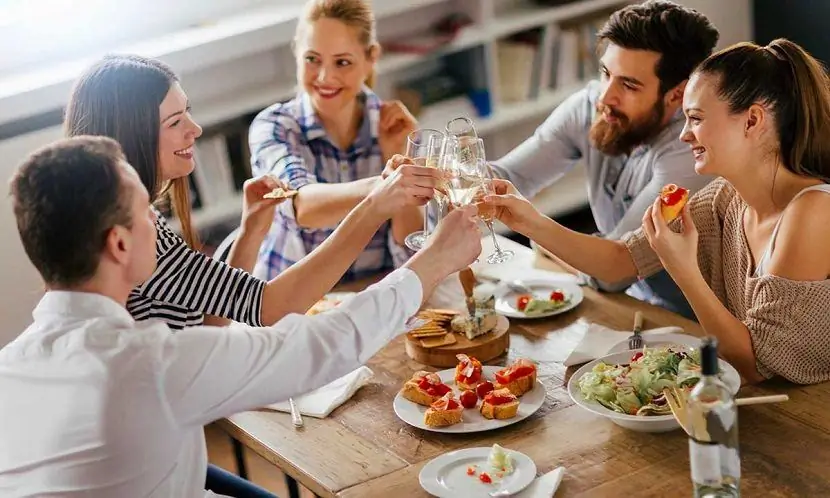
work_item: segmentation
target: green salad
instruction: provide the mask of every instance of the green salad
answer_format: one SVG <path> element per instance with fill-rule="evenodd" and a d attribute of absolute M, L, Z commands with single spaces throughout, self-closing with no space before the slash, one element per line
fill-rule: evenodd
<path fill-rule="evenodd" d="M 667 415 L 671 412 L 663 393 L 664 388 L 675 386 L 690 389 L 698 382 L 701 373 L 699 350 L 686 351 L 677 347 L 664 346 L 657 348 L 644 348 L 642 352 L 635 353 L 629 365 L 613 365 L 601 362 L 596 365 L 579 379 L 578 384 L 582 394 L 586 400 L 594 400 L 609 409 L 619 413 L 641 416 Z"/>

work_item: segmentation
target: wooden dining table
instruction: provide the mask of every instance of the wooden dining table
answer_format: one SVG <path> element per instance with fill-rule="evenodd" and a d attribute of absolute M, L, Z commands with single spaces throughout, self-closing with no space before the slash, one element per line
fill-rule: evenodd
<path fill-rule="evenodd" d="M 442 434 L 417 429 L 401 421 L 393 412 L 392 401 L 404 382 L 417 370 L 437 370 L 408 359 L 404 349 L 404 336 L 394 340 L 367 363 L 374 372 L 374 379 L 325 419 L 306 418 L 303 429 L 295 429 L 288 414 L 265 410 L 240 413 L 219 422 L 222 429 L 321 497 L 388 497 L 413 498 L 429 496 L 418 483 L 421 468 L 433 458 L 455 449 L 499 445 L 524 453 L 534 461 L 540 475 L 561 466 L 566 472 L 555 497 L 658 497 L 691 496 L 687 437 L 681 430 L 655 434 L 630 431 L 574 404 L 568 394 L 566 384 L 576 367 L 566 368 L 561 361 L 551 361 L 554 338 L 591 322 L 622 331 L 632 330 L 635 311 L 643 312 L 644 327 L 679 326 L 688 334 L 702 335 L 699 324 L 623 294 L 602 293 L 584 286 L 584 299 L 575 309 L 553 317 L 531 320 L 510 320 L 510 345 L 507 353 L 487 364 L 504 365 L 519 357 L 533 359 L 538 365 L 538 376 L 547 391 L 543 406 L 526 420 L 496 430 L 466 434 Z M 787 393 L 791 400 L 778 404 L 745 406 L 739 409 L 740 449 L 742 469 L 741 488 L 743 496 L 786 497 L 830 497 L 830 411 L 830 385 L 798 386 L 775 380 L 754 386 L 743 386 L 738 396 Z M 556 263 L 520 244 L 500 237 L 501 244 L 517 252 L 512 264 L 561 271 Z M 339 290 L 361 290 L 370 282 L 351 283 Z M 483 255 L 493 248 L 486 240 Z"/>

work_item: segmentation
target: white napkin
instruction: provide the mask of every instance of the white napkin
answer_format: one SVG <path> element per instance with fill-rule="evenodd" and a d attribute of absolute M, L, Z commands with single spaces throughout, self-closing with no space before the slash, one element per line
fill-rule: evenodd
<path fill-rule="evenodd" d="M 569 355 L 563 362 L 565 366 L 575 365 L 584 363 L 606 355 L 609 350 L 621 342 L 626 341 L 632 335 L 632 331 L 618 331 L 591 322 L 585 330 L 581 338 Z M 664 327 L 641 331 L 643 335 L 674 333 L 683 333 L 683 329 L 679 327 Z"/>
<path fill-rule="evenodd" d="M 353 396 L 355 392 L 370 381 L 374 374 L 372 370 L 365 366 L 361 367 L 340 378 L 335 380 L 328 384 L 294 399 L 296 406 L 302 415 L 318 418 L 325 418 L 335 409 Z M 289 402 L 284 402 L 268 405 L 266 408 L 284 412 L 290 412 Z"/>
<path fill-rule="evenodd" d="M 513 495 L 514 498 L 552 498 L 557 490 L 562 480 L 565 471 L 564 467 L 559 467 L 537 478 L 527 487 L 518 494 Z"/>
<path fill-rule="evenodd" d="M 433 293 L 427 300 L 425 307 L 441 309 L 451 309 L 461 311 L 466 311 L 465 296 L 464 290 L 461 284 L 458 273 L 453 273 L 447 277 L 434 289 Z"/>

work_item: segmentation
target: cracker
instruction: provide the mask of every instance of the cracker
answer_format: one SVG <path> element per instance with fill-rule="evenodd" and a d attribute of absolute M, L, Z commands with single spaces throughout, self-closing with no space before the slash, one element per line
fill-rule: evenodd
<path fill-rule="evenodd" d="M 269 199 L 277 199 L 290 198 L 297 195 L 298 191 L 294 190 L 285 190 L 279 187 L 278 187 L 267 193 L 262 198 Z"/>
<path fill-rule="evenodd" d="M 448 334 L 442 337 L 437 337 L 422 339 L 420 341 L 421 346 L 425 348 L 431 348 L 449 345 L 456 343 L 456 338 L 454 334 Z"/>

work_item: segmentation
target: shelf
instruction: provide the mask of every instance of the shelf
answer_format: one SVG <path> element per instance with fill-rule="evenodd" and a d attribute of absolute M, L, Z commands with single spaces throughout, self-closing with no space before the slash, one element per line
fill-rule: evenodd
<path fill-rule="evenodd" d="M 229 116 L 240 116 L 252 112 L 257 112 L 271 105 L 280 100 L 290 98 L 295 94 L 295 85 L 285 85 L 281 86 L 273 85 L 264 87 L 257 87 L 241 92 L 237 92 L 221 100 L 214 101 L 208 106 L 194 109 L 193 115 L 194 121 L 204 128 L 227 121 Z"/>
<path fill-rule="evenodd" d="M 585 83 L 581 82 L 575 85 L 570 85 L 561 89 L 543 92 L 537 99 L 531 99 L 521 102 L 497 105 L 490 116 L 482 118 L 473 118 L 479 134 L 485 135 L 499 129 L 533 117 L 550 113 L 553 109 L 573 93 L 584 87 Z M 450 119 L 463 115 L 474 116 L 472 104 L 464 105 L 457 98 L 444 102 L 435 104 L 424 109 L 418 119 L 422 127 L 442 130 Z"/>
<path fill-rule="evenodd" d="M 547 7 L 528 4 L 524 4 L 514 9 L 509 10 L 499 15 L 489 23 L 489 28 L 495 37 L 502 37 L 533 28 L 578 18 L 605 9 L 623 5 L 631 2 L 624 0 L 583 0 L 555 7 Z"/>
<path fill-rule="evenodd" d="M 412 66 L 422 61 L 458 52 L 468 48 L 486 43 L 490 38 L 486 29 L 480 25 L 474 24 L 464 28 L 460 33 L 459 36 L 449 43 L 432 52 L 421 54 L 390 52 L 386 55 L 382 56 L 378 64 L 378 73 L 380 74 L 392 72 Z"/>

